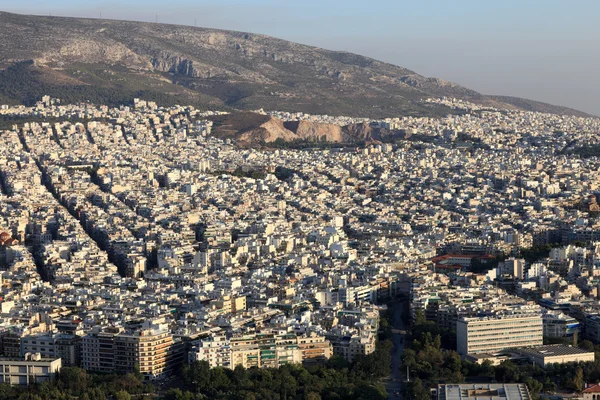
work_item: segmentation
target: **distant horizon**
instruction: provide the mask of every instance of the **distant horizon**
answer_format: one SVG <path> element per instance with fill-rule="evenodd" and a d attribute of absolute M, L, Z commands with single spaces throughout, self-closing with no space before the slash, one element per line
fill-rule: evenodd
<path fill-rule="evenodd" d="M 388 0 L 376 1 L 372 7 L 353 1 L 344 2 L 345 7 L 335 7 L 336 0 L 319 3 L 315 0 L 300 2 L 292 0 L 282 4 L 274 0 L 243 0 L 235 3 L 230 0 L 220 2 L 183 0 L 177 7 L 167 8 L 156 0 L 145 1 L 142 9 L 139 0 L 116 4 L 111 1 L 98 1 L 83 5 L 73 0 L 59 0 L 50 5 L 40 1 L 23 0 L 19 5 L 5 8 L 5 12 L 29 15 L 146 22 L 254 33 L 330 50 L 353 53 L 405 68 L 426 77 L 434 77 L 455 83 L 488 96 L 509 96 L 566 107 L 600 117 L 600 77 L 594 69 L 600 58 L 593 50 L 600 42 L 600 29 L 594 26 L 593 9 L 600 11 L 600 4 L 590 1 L 583 1 L 589 5 L 575 8 L 554 0 L 534 1 L 522 6 L 515 0 L 509 0 L 500 5 L 482 5 L 473 0 L 465 0 L 451 5 L 435 0 L 426 5 L 407 4 L 399 6 Z M 380 13 L 383 6 L 389 9 L 389 13 Z"/>

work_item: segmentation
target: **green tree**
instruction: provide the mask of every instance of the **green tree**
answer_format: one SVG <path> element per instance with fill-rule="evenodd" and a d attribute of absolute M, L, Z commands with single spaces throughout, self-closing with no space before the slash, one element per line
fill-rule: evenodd
<path fill-rule="evenodd" d="M 411 382 L 407 386 L 407 393 L 409 399 L 420 400 L 430 400 L 430 393 L 425 389 L 421 380 L 417 377 Z"/>
<path fill-rule="evenodd" d="M 573 383 L 573 389 L 579 392 L 581 392 L 584 386 L 584 375 L 583 370 L 581 367 L 577 367 L 572 381 Z"/>
<path fill-rule="evenodd" d="M 366 382 L 364 383 L 360 383 L 356 389 L 355 394 L 359 400 L 384 400 L 388 398 L 387 393 L 384 386 L 378 383 L 374 384 L 370 384 Z"/>
<path fill-rule="evenodd" d="M 520 376 L 517 368 L 515 364 L 510 361 L 503 361 L 500 365 L 496 367 L 495 371 L 496 381 L 504 383 L 512 383 L 519 382 Z"/>
<path fill-rule="evenodd" d="M 579 347 L 585 350 L 590 351 L 594 351 L 594 344 L 590 341 L 586 339 L 587 340 L 584 340 L 579 343 Z"/>
<path fill-rule="evenodd" d="M 539 398 L 539 394 L 543 391 L 544 386 L 542 383 L 535 379 L 531 377 L 527 377 L 524 382 L 527 386 L 533 398 Z"/>
<path fill-rule="evenodd" d="M 57 385 L 59 389 L 69 391 L 72 395 L 78 396 L 82 394 L 87 388 L 90 381 L 89 377 L 85 370 L 75 367 L 65 367 L 60 370 L 58 385 Z"/>
<path fill-rule="evenodd" d="M 219 391 L 227 389 L 230 386 L 231 382 L 228 377 L 225 371 L 222 367 L 217 367 L 210 370 L 210 382 L 209 387 Z"/>
<path fill-rule="evenodd" d="M 321 400 L 321 397 L 319 393 L 312 391 L 306 391 L 304 395 L 304 400 Z"/>
<path fill-rule="evenodd" d="M 131 396 L 128 392 L 124 390 L 121 390 L 116 393 L 115 394 L 115 400 L 131 400 Z"/>
<path fill-rule="evenodd" d="M 210 378 L 210 367 L 207 361 L 198 361 L 193 363 L 188 367 L 186 367 L 183 374 L 185 380 L 187 384 L 194 388 L 196 392 L 200 392 L 205 390 L 211 386 Z"/>

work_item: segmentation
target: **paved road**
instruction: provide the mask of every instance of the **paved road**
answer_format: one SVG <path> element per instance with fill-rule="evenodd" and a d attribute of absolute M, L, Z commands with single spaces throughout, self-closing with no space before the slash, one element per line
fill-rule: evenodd
<path fill-rule="evenodd" d="M 405 338 L 404 324 L 402 318 L 402 314 L 404 310 L 403 303 L 399 301 L 390 304 L 392 311 L 392 341 L 394 346 L 392 354 L 392 359 L 391 376 L 384 382 L 390 399 L 396 399 L 400 398 L 394 393 L 401 393 L 404 380 L 404 375 L 400 368 L 402 355 L 404 350 Z"/>

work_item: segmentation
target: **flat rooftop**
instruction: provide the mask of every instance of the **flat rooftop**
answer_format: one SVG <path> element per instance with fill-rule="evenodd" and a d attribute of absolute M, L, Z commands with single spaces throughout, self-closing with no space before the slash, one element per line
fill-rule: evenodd
<path fill-rule="evenodd" d="M 478 384 L 452 384 L 438 385 L 438 400 L 529 400 L 530 396 L 525 384 L 480 383 Z"/>
<path fill-rule="evenodd" d="M 595 353 L 592 351 L 585 350 L 579 347 L 574 346 L 562 345 L 542 345 L 544 346 L 522 347 L 511 349 L 521 354 L 539 357 L 546 357 L 561 356 L 582 354 Z"/>

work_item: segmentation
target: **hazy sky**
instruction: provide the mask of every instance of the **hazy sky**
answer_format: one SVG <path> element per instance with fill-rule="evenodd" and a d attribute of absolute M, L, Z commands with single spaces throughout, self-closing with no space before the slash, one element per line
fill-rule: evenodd
<path fill-rule="evenodd" d="M 600 75 L 597 71 L 600 60 L 600 0 L 317 0 L 123 0 L 119 1 L 69 0 L 25 0 L 15 1 L 0 0 L 0 10 L 20 13 L 122 19 L 154 21 L 157 15 L 159 22 L 185 24 L 202 26 L 260 33 L 334 50 L 346 50 L 400 65 L 426 76 L 433 76 L 452 81 L 486 94 L 511 95 L 567 106 L 600 115 Z"/>

